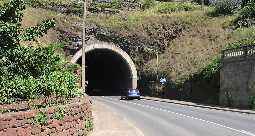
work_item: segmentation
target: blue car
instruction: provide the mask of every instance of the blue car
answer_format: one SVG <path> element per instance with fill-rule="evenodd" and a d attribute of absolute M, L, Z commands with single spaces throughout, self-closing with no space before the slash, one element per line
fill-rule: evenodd
<path fill-rule="evenodd" d="M 140 92 L 138 89 L 128 89 L 127 91 L 123 91 L 121 97 L 121 99 L 136 99 L 140 100 L 140 95 L 141 97 Z"/>

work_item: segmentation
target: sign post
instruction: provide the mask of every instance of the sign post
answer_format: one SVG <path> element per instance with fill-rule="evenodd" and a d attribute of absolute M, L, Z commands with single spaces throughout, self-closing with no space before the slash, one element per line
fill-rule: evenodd
<path fill-rule="evenodd" d="M 85 45 L 86 39 L 85 41 L 86 35 L 86 21 L 85 23 L 87 12 L 87 0 L 84 0 L 83 5 L 84 10 L 83 17 L 83 29 L 82 27 L 83 31 L 82 36 L 83 36 L 82 41 L 82 90 L 85 96 L 86 92 L 86 64 Z"/>

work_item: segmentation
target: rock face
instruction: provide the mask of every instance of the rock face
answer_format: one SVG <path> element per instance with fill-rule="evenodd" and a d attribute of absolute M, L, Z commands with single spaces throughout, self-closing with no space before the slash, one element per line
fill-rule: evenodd
<path fill-rule="evenodd" d="M 239 51 L 232 52 L 232 57 L 229 57 L 223 58 L 223 66 L 220 73 L 220 104 L 223 105 L 228 106 L 243 107 L 247 107 L 251 106 L 252 97 L 254 97 L 255 91 L 255 57 L 250 54 L 249 50 L 248 48 L 248 52 L 246 48 L 246 52 L 241 50 Z M 231 54 L 231 51 L 230 53 L 227 54 Z M 225 53 L 224 56 L 226 55 Z"/>

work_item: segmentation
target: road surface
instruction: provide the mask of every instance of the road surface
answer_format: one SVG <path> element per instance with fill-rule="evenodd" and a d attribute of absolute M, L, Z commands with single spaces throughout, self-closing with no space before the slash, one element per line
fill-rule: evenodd
<path fill-rule="evenodd" d="M 120 100 L 120 97 L 114 96 L 100 96 L 92 98 L 96 101 L 102 103 L 106 105 L 116 112 L 122 115 L 126 118 L 133 124 L 142 131 L 145 136 L 255 136 L 255 115 L 236 113 L 226 111 L 222 111 L 192 107 L 167 103 L 148 100 Z"/>

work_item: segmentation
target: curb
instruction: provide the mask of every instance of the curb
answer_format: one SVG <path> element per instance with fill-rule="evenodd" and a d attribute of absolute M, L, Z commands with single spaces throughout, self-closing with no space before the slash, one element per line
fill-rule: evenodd
<path fill-rule="evenodd" d="M 208 109 L 212 109 L 222 111 L 228 111 L 233 112 L 246 114 L 250 114 L 255 115 L 255 111 L 247 110 L 232 109 L 228 108 L 215 107 L 211 106 L 200 105 L 187 102 L 178 101 L 174 100 L 164 99 L 158 98 L 146 97 L 142 96 L 141 99 L 156 101 L 161 102 L 170 103 L 174 104 L 187 106 L 194 107 L 204 108 Z"/>

